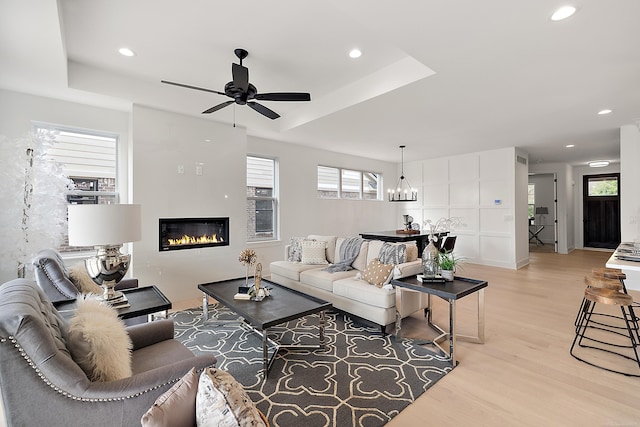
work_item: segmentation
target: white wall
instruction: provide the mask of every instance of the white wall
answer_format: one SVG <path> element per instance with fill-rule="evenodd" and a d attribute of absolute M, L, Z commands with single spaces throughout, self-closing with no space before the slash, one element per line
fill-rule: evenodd
<path fill-rule="evenodd" d="M 244 129 L 223 125 L 207 120 L 161 111 L 134 105 L 132 119 L 133 201 L 142 205 L 143 228 L 141 241 L 134 243 L 132 268 L 142 285 L 156 284 L 170 300 L 175 301 L 198 296 L 197 284 L 230 278 L 244 276 L 244 271 L 237 258 L 244 245 L 246 237 L 246 134 Z M 174 218 L 179 217 L 230 217 L 229 245 L 209 248 L 161 252 L 159 248 L 159 218 Z M 197 174 L 197 166 L 202 167 L 202 175 Z M 179 166 L 184 167 L 184 173 L 179 173 Z"/>
<path fill-rule="evenodd" d="M 621 237 L 622 241 L 632 241 L 636 240 L 640 241 L 640 193 L 636 187 L 640 181 L 640 169 L 639 165 L 640 157 L 640 124 L 622 126 L 620 130 L 620 151 L 621 163 L 620 167 L 621 179 Z"/>
<path fill-rule="evenodd" d="M 516 224 L 516 212 L 526 218 L 526 200 L 516 196 L 520 192 L 526 193 L 526 166 L 518 167 L 518 174 L 521 179 L 516 179 L 516 149 L 510 148 L 474 153 L 457 156 L 408 163 L 404 169 L 408 180 L 419 189 L 419 201 L 398 208 L 398 214 L 408 213 L 421 223 L 428 218 L 435 222 L 442 217 L 461 217 L 464 225 L 453 233 L 458 236 L 455 253 L 470 262 L 508 268 L 517 268 L 528 263 L 528 257 L 522 249 L 518 250 L 526 236 L 526 223 Z M 523 205 L 517 211 L 516 203 Z"/>

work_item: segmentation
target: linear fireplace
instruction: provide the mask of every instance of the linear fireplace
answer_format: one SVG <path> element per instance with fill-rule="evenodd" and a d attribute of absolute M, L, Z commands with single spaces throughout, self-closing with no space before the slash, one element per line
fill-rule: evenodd
<path fill-rule="evenodd" d="M 159 218 L 159 251 L 166 251 L 229 245 L 229 217 L 223 217 L 219 218 Z"/>

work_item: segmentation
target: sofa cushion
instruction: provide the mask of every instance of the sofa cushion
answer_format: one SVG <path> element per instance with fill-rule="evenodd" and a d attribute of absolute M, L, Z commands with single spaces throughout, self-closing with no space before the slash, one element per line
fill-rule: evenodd
<path fill-rule="evenodd" d="M 307 270 L 300 273 L 300 282 L 332 293 L 333 286 L 333 282 L 344 278 L 353 277 L 357 274 L 357 270 L 341 271 L 332 273 L 318 269 L 314 269 L 310 270 Z"/>
<path fill-rule="evenodd" d="M 371 286 L 367 281 L 353 277 L 337 280 L 333 282 L 333 294 L 340 296 L 359 302 L 376 307 L 385 308 L 391 308 L 395 306 L 396 299 L 395 294 L 395 290 L 392 290 Z"/>
<path fill-rule="evenodd" d="M 387 282 L 387 280 L 391 275 L 394 268 L 394 264 L 385 264 L 381 262 L 376 258 L 370 262 L 362 274 L 362 278 L 370 284 L 380 287 Z"/>
<path fill-rule="evenodd" d="M 393 278 L 397 279 L 400 278 L 407 277 L 419 274 L 422 274 L 422 259 L 417 259 L 417 260 L 410 262 L 405 263 L 395 266 L 393 274 Z"/>
<path fill-rule="evenodd" d="M 275 274 L 294 280 L 299 281 L 301 272 L 308 270 L 321 268 L 321 266 L 308 264 L 296 263 L 288 261 L 275 261 L 270 264 L 270 268 L 271 274 Z"/>
<path fill-rule="evenodd" d="M 327 264 L 326 255 L 326 247 L 327 243 L 323 241 L 318 241 L 306 240 L 302 242 L 302 264 L 313 264 L 318 265 Z"/>
<path fill-rule="evenodd" d="M 335 236 L 311 235 L 309 235 L 307 239 L 319 241 L 323 241 L 327 242 L 326 251 L 326 258 L 329 263 L 335 262 L 335 253 L 336 243 L 337 237 Z"/>

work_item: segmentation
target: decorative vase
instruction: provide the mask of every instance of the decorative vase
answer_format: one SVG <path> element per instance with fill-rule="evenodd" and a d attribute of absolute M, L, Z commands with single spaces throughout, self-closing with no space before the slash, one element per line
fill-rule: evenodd
<path fill-rule="evenodd" d="M 454 279 L 454 271 L 452 270 L 441 270 L 441 275 L 445 280 L 446 281 L 453 281 Z"/>
<path fill-rule="evenodd" d="M 439 252 L 433 242 L 432 238 L 430 238 L 429 244 L 425 247 L 422 254 L 423 276 L 428 279 L 432 279 L 436 277 L 439 273 Z"/>

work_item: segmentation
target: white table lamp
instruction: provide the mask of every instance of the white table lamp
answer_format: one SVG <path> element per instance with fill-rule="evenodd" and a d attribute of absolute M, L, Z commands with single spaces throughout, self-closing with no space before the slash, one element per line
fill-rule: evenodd
<path fill-rule="evenodd" d="M 104 289 L 102 298 L 107 301 L 117 300 L 122 294 L 113 290 L 117 283 L 126 275 L 130 261 L 130 255 L 120 253 L 121 244 L 141 240 L 141 206 L 133 204 L 80 204 L 68 206 L 69 246 L 95 246 L 96 254 L 92 257 L 85 260 L 85 266 L 91 279 Z"/>

